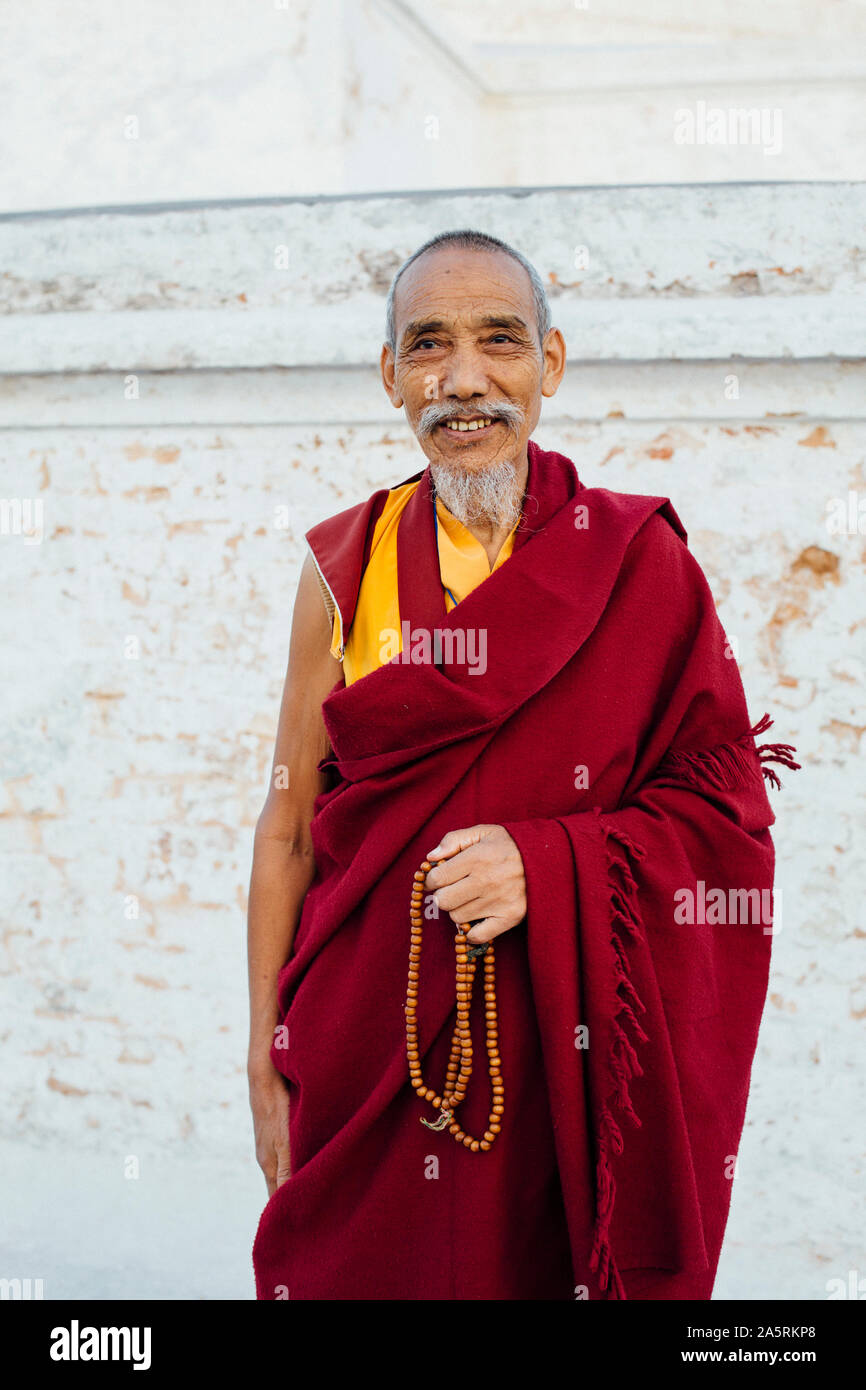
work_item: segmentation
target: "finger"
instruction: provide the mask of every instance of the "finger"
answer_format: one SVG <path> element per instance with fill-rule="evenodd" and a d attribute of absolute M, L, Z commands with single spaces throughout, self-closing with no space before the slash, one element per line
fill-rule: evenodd
<path fill-rule="evenodd" d="M 436 860 L 447 859 L 461 850 L 479 842 L 486 828 L 483 824 L 448 832 L 434 849 L 428 852 L 425 857 L 431 861 Z"/>
<path fill-rule="evenodd" d="M 468 877 L 473 872 L 473 863 L 468 850 L 459 852 L 447 861 L 443 861 L 429 870 L 425 880 L 425 888 L 431 892 L 458 883 Z"/>
<path fill-rule="evenodd" d="M 477 894 L 473 897 L 468 897 L 465 902 L 445 908 L 452 921 L 457 925 L 463 925 L 475 921 L 479 921 L 491 916 L 495 916 L 497 908 L 502 906 L 491 901 L 489 896 Z"/>
<path fill-rule="evenodd" d="M 432 900 L 440 913 L 445 912 L 451 915 L 454 921 L 468 921 L 475 917 L 485 916 L 489 910 L 489 905 L 459 918 L 455 914 L 462 910 L 469 904 L 479 902 L 479 891 L 477 881 L 470 875 L 451 884 L 440 888 L 432 895 Z"/>
<path fill-rule="evenodd" d="M 425 880 L 425 886 L 432 890 L 456 883 L 484 867 L 481 851 L 477 842 L 457 851 L 447 859 L 443 859 L 428 870 Z"/>
<path fill-rule="evenodd" d="M 500 918 L 494 917 L 486 917 L 473 926 L 466 935 L 467 942 L 471 945 L 481 945 L 486 944 L 511 928 L 512 924 Z"/>

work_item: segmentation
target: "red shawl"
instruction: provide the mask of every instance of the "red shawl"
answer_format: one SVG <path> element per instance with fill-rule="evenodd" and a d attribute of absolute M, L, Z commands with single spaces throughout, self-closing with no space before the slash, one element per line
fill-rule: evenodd
<path fill-rule="evenodd" d="M 398 523 L 399 612 L 412 629 L 486 632 L 486 671 L 465 663 L 414 664 L 398 658 L 347 687 L 341 679 L 322 706 L 333 754 L 322 762 L 331 784 L 317 800 L 312 827 L 316 872 L 278 989 L 288 1048 L 273 1047 L 290 1087 L 292 1176 L 268 1201 L 252 1251 L 259 1298 L 447 1298 L 524 1296 L 454 1282 L 496 1228 L 491 1222 L 519 1221 L 519 1196 L 503 1196 L 505 1131 L 489 1153 L 471 1154 L 417 1122 L 430 1111 L 409 1086 L 403 1038 L 411 875 L 429 850 L 448 832 L 483 822 L 504 825 L 516 841 L 526 868 L 527 918 L 496 941 L 506 1124 L 523 1125 L 528 1167 L 522 1181 L 531 1184 L 534 1137 L 549 1127 L 563 1206 L 574 1285 L 583 1297 L 641 1296 L 638 1280 L 629 1288 L 629 1270 L 698 1277 L 709 1298 L 729 1208 L 732 1178 L 768 977 L 774 856 L 764 778 L 779 782 L 769 762 L 795 767 L 789 745 L 756 745 L 735 660 L 731 655 L 704 575 L 685 544 L 687 535 L 667 498 L 624 495 L 580 483 L 572 462 L 531 443 L 524 520 L 510 559 L 447 615 L 437 564 L 429 468 Z M 349 630 L 371 534 L 388 492 L 380 493 L 315 527 L 306 536 Z M 452 932 L 427 930 L 419 1007 L 422 1063 L 433 1085 L 454 1023 Z M 414 1156 L 434 1151 L 453 1166 L 469 1247 L 446 1252 L 429 1188 L 414 1182 Z M 476 1227 L 473 1203 L 484 1206 L 486 1183 L 512 1213 L 495 1208 Z M 483 1043 L 471 1089 L 484 1091 Z"/>

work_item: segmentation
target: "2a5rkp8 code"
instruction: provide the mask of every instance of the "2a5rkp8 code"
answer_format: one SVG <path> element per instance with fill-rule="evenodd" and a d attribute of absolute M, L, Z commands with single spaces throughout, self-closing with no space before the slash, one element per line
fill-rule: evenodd
<path fill-rule="evenodd" d="M 769 1327 L 760 1327 L 755 1328 L 758 1338 L 780 1338 L 789 1337 L 793 1338 L 806 1337 L 814 1337 L 816 1333 L 815 1327 Z"/>

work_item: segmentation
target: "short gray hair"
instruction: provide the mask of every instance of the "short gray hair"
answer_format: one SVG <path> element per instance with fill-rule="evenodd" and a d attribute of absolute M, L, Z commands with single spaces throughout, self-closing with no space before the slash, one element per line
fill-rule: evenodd
<path fill-rule="evenodd" d="M 396 272 L 388 293 L 386 305 L 386 342 L 392 351 L 396 351 L 395 292 L 400 279 L 409 266 L 423 254 L 433 249 L 448 246 L 477 250 L 503 252 L 521 265 L 528 274 L 531 284 L 539 338 L 542 343 L 552 324 L 550 308 L 543 282 L 534 266 L 517 250 L 505 242 L 489 234 L 471 229 L 440 232 L 431 238 L 406 259 Z"/>

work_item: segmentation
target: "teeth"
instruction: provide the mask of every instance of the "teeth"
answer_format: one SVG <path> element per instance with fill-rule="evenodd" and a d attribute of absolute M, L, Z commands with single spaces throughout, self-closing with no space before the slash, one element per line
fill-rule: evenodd
<path fill-rule="evenodd" d="M 451 420 L 445 422 L 448 429 L 462 432 L 469 431 L 473 431 L 486 426 L 493 422 L 486 419 L 481 420 L 463 421 L 457 421 Z"/>

